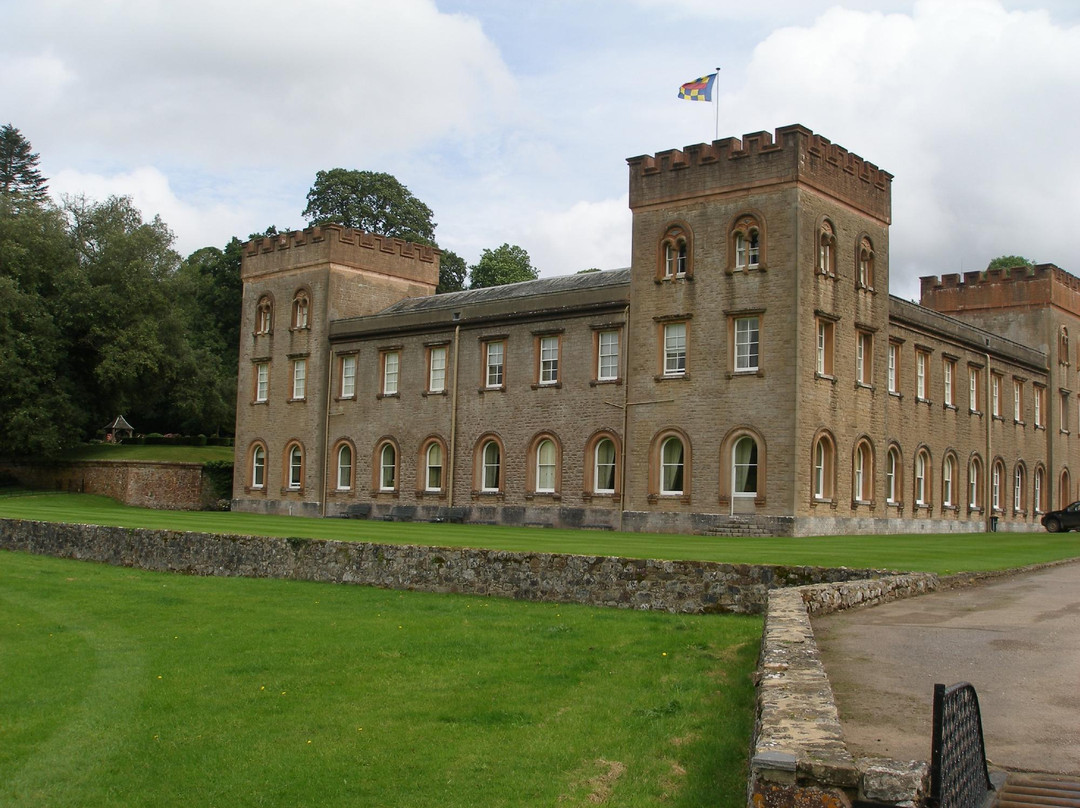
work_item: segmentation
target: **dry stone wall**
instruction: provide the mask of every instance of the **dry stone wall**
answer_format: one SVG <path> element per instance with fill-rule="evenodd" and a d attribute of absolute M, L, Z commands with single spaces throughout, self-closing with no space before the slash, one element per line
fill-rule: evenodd
<path fill-rule="evenodd" d="M 11 475 L 26 487 L 47 490 L 104 495 L 131 506 L 171 510 L 197 510 L 213 506 L 214 487 L 206 484 L 201 463 L 187 462 L 98 461 L 0 464 L 0 471 Z"/>
<path fill-rule="evenodd" d="M 762 613 L 773 588 L 853 580 L 886 574 L 881 571 L 654 560 L 457 548 L 209 534 L 0 519 L 0 548 L 162 571 L 207 575 L 281 578 L 365 585 L 394 589 L 460 593 L 682 613 Z"/>

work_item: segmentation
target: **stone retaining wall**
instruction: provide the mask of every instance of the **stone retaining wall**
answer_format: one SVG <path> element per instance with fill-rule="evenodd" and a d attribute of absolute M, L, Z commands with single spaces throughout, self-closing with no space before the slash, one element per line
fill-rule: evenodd
<path fill-rule="evenodd" d="M 213 505 L 213 486 L 206 484 L 202 464 L 193 462 L 108 461 L 96 461 L 24 463 L 0 463 L 0 473 L 10 474 L 23 486 L 34 489 L 103 495 L 132 506 L 172 510 L 199 510 Z"/>
<path fill-rule="evenodd" d="M 224 535 L 0 519 L 0 548 L 156 570 L 206 575 L 266 577 L 367 585 L 394 589 L 447 592 L 685 613 L 763 613 L 770 589 L 852 580 L 889 574 L 881 571 L 654 560 L 457 548 Z"/>
<path fill-rule="evenodd" d="M 865 580 L 773 590 L 769 595 L 757 675 L 757 712 L 749 782 L 749 804 L 755 808 L 799 808 L 848 806 L 857 799 L 898 806 L 918 806 L 927 792 L 928 765 L 921 761 L 897 761 L 875 758 L 855 759 L 847 749 L 828 677 L 821 662 L 809 615 L 819 615 L 854 607 L 872 605 L 937 590 L 939 583 L 937 574 L 916 573 Z"/>

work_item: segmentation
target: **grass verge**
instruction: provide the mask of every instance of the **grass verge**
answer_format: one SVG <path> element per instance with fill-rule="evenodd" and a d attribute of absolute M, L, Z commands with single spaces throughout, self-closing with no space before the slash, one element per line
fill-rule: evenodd
<path fill-rule="evenodd" d="M 234 458 L 234 448 L 227 446 L 190 446 L 115 444 L 100 443 L 83 445 L 70 449 L 59 458 L 62 461 L 90 461 L 109 460 L 155 462 L 193 462 L 204 463 L 218 461 L 232 462 Z"/>
<path fill-rule="evenodd" d="M 889 569 L 945 573 L 1005 569 L 1080 556 L 1080 534 L 1004 533 L 833 536 L 806 538 L 737 538 L 641 533 L 613 533 L 573 530 L 417 523 L 392 523 L 366 520 L 318 519 L 241 513 L 156 511 L 125 506 L 107 498 L 72 494 L 38 494 L 0 498 L 0 517 L 220 533 L 459 547 L 463 546 L 514 551 L 568 553 L 676 560 L 689 559 L 741 563 Z"/>
<path fill-rule="evenodd" d="M 758 618 L 684 616 L 281 581 L 184 577 L 6 552 L 0 558 L 0 803 L 12 806 L 150 806 L 175 805 L 284 806 L 320 805 L 439 806 L 589 806 L 741 806 L 745 800 L 745 769 L 753 712 L 752 670 L 762 624 Z"/>

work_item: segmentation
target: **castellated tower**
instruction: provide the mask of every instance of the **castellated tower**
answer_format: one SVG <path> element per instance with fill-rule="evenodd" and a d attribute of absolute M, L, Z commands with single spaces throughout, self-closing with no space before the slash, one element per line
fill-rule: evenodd
<path fill-rule="evenodd" d="M 255 239 L 244 245 L 241 273 L 243 284 L 243 309 L 237 399 L 236 463 L 232 506 L 240 510 L 321 515 L 320 491 L 324 491 L 326 423 L 330 366 L 329 321 L 372 314 L 404 298 L 433 295 L 439 279 L 439 250 L 330 224 L 276 236 Z"/>
<path fill-rule="evenodd" d="M 762 132 L 630 159 L 630 204 L 633 214 L 632 282 L 627 373 L 627 446 L 649 447 L 627 458 L 628 511 L 649 512 L 641 528 L 663 530 L 679 523 L 668 515 L 712 513 L 783 519 L 833 516 L 839 503 L 846 518 L 884 516 L 870 491 L 853 506 L 853 474 L 881 478 L 849 461 L 865 436 L 884 434 L 889 311 L 888 246 L 892 175 L 795 124 L 770 133 Z M 827 469 L 814 465 L 815 435 L 833 445 Z M 884 462 L 870 451 L 859 461 L 876 467 Z"/>

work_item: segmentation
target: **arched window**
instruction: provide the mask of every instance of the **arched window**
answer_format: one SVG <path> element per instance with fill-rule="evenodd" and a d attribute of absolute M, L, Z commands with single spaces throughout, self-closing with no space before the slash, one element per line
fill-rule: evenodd
<path fill-rule="evenodd" d="M 683 442 L 678 437 L 672 436 L 664 440 L 661 446 L 660 459 L 660 494 L 665 495 L 682 495 L 684 491 L 685 454 Z"/>
<path fill-rule="evenodd" d="M 835 250 L 836 240 L 834 228 L 831 222 L 827 219 L 822 222 L 819 230 L 818 247 L 818 272 L 829 277 L 835 276 Z"/>
<path fill-rule="evenodd" d="M 733 260 L 729 268 L 735 271 L 742 271 L 759 269 L 764 266 L 764 254 L 763 229 L 758 219 L 750 214 L 745 214 L 737 219 L 732 229 L 730 240 Z"/>
<path fill-rule="evenodd" d="M 1071 490 L 1071 482 L 1069 470 L 1065 467 L 1061 473 L 1059 481 L 1059 497 L 1058 508 L 1063 508 L 1072 503 Z"/>
<path fill-rule="evenodd" d="M 614 494 L 616 489 L 616 448 L 613 440 L 605 437 L 596 442 L 594 450 L 594 464 L 593 493 L 602 494 Z"/>
<path fill-rule="evenodd" d="M 1069 335 L 1067 327 L 1061 326 L 1059 333 L 1059 363 L 1066 365 L 1070 363 L 1069 356 Z"/>
<path fill-rule="evenodd" d="M 751 436 L 747 435 L 736 440 L 732 453 L 733 497 L 757 497 L 758 487 L 758 449 L 756 441 Z"/>
<path fill-rule="evenodd" d="M 342 491 L 351 489 L 353 484 L 353 452 L 351 447 L 346 442 L 339 446 L 337 454 L 337 490 Z"/>
<path fill-rule="evenodd" d="M 983 503 L 982 492 L 982 483 L 981 479 L 982 473 L 980 458 L 976 455 L 971 457 L 969 462 L 968 477 L 968 500 L 969 508 L 974 510 L 981 508 Z"/>
<path fill-rule="evenodd" d="M 856 444 L 853 460 L 853 499 L 858 502 L 865 503 L 871 502 L 873 498 L 873 453 L 871 444 L 867 440 L 863 439 Z"/>
<path fill-rule="evenodd" d="M 500 490 L 501 484 L 501 452 L 499 444 L 492 439 L 483 444 L 481 453 L 482 459 L 482 471 L 481 490 L 487 492 L 495 492 Z"/>
<path fill-rule="evenodd" d="M 544 438 L 536 445 L 535 454 L 535 492 L 540 493 L 555 493 L 557 486 L 557 466 L 558 454 L 556 444 L 549 438 Z"/>
<path fill-rule="evenodd" d="M 298 490 L 302 489 L 304 464 L 303 455 L 303 450 L 299 444 L 292 443 L 287 450 L 287 472 L 288 488 L 291 490 Z"/>
<path fill-rule="evenodd" d="M 947 454 L 943 463 L 942 490 L 942 503 L 944 507 L 951 507 L 955 506 L 955 476 L 956 464 L 954 458 L 951 454 Z"/>
<path fill-rule="evenodd" d="M 251 488 L 262 489 L 265 485 L 265 472 L 266 452 L 265 447 L 261 444 L 256 444 L 252 450 L 251 463 Z"/>
<path fill-rule="evenodd" d="M 861 288 L 872 289 L 874 284 L 874 252 L 872 244 L 868 237 L 864 237 L 860 240 L 857 257 L 857 286 Z"/>
<path fill-rule="evenodd" d="M 690 245 L 690 234 L 688 229 L 681 225 L 672 225 L 666 231 L 661 241 L 660 261 L 658 272 L 658 279 L 670 279 L 686 277 L 692 275 L 692 269 Z"/>
<path fill-rule="evenodd" d="M 915 459 L 914 496 L 916 506 L 929 506 L 931 486 L 930 471 L 931 465 L 929 453 L 925 448 L 920 448 L 917 453 Z"/>
<path fill-rule="evenodd" d="M 1003 463 L 999 460 L 995 460 L 992 466 L 991 479 L 991 504 L 994 511 L 1001 511 L 1003 508 L 1003 489 L 1005 472 Z"/>
<path fill-rule="evenodd" d="M 815 441 L 813 452 L 813 499 L 828 501 L 834 499 L 834 474 L 835 446 L 830 435 L 823 433 Z"/>
<path fill-rule="evenodd" d="M 378 490 L 384 492 L 397 491 L 398 477 L 398 453 L 395 445 L 391 441 L 386 441 L 381 446 L 378 453 Z"/>
<path fill-rule="evenodd" d="M 425 492 L 437 492 L 443 489 L 444 451 L 441 442 L 436 440 L 429 443 L 425 452 L 424 460 L 425 474 Z"/>
<path fill-rule="evenodd" d="M 295 295 L 293 301 L 292 314 L 293 312 L 292 327 L 295 329 L 305 329 L 309 328 L 309 315 L 310 301 L 309 296 L 306 290 L 298 290 Z"/>
<path fill-rule="evenodd" d="M 899 501 L 899 497 L 902 487 L 901 471 L 902 467 L 900 452 L 896 446 L 891 446 L 887 452 L 886 469 L 886 501 L 890 504 L 895 504 Z"/>
<path fill-rule="evenodd" d="M 269 334 L 272 329 L 273 305 L 270 297 L 265 295 L 259 299 L 256 310 L 256 319 L 255 334 Z"/>
<path fill-rule="evenodd" d="M 1039 466 L 1035 469 L 1033 485 L 1034 485 L 1033 496 L 1033 501 L 1036 513 L 1041 513 L 1045 512 L 1045 473 L 1043 467 Z"/>
<path fill-rule="evenodd" d="M 1014 513 L 1020 513 L 1026 510 L 1026 488 L 1025 483 L 1026 471 L 1023 463 L 1018 462 L 1014 470 L 1013 503 L 1013 507 Z"/>

